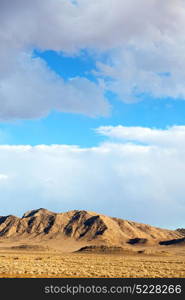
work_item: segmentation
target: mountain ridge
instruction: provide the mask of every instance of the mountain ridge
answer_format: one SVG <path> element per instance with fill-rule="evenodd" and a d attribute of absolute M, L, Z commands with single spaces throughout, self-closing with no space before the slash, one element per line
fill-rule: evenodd
<path fill-rule="evenodd" d="M 78 250 L 78 245 L 86 246 L 93 245 L 106 245 L 110 246 L 123 247 L 126 245 L 158 245 L 162 242 L 173 240 L 180 240 L 183 236 L 180 231 L 164 229 L 146 224 L 136 222 L 108 216 L 84 210 L 74 210 L 58 213 L 53 212 L 43 208 L 26 211 L 21 218 L 11 215 L 0 217 L 0 241 L 15 241 L 19 242 L 24 241 L 40 243 L 39 242 L 52 244 L 56 241 L 62 248 L 67 244 L 73 244 Z"/>

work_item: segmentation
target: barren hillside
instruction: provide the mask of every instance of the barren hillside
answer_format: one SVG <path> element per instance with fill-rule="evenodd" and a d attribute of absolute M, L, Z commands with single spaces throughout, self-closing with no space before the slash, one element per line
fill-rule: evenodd
<path fill-rule="evenodd" d="M 83 246 L 94 245 L 104 245 L 121 247 L 125 245 L 134 245 L 138 244 L 147 245 L 157 244 L 158 245 L 162 242 L 174 240 L 180 240 L 184 237 L 181 232 L 159 228 L 135 222 L 110 217 L 92 212 L 76 210 L 62 213 L 57 213 L 51 212 L 45 209 L 37 209 L 25 213 L 22 218 L 10 215 L 0 217 L 0 239 L 1 245 L 7 242 L 26 242 L 34 244 L 41 243 L 53 246 L 55 244 L 64 249 L 68 246 L 68 249 L 78 249 Z"/>

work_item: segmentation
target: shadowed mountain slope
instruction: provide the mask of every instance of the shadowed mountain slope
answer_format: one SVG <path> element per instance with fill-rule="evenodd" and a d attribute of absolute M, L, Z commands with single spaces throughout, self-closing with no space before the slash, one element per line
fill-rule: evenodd
<path fill-rule="evenodd" d="M 163 229 L 140 223 L 110 217 L 92 212 L 81 210 L 77 210 L 61 213 L 54 213 L 42 208 L 35 210 L 29 211 L 24 214 L 22 218 L 10 215 L 5 217 L 4 216 L 0 217 L 0 241 L 6 240 L 19 241 L 28 240 L 29 242 L 50 241 L 56 240 L 62 244 L 72 241 L 73 243 L 81 241 L 85 245 L 93 244 L 118 246 L 142 244 L 158 244 L 164 241 L 181 239 L 183 235 L 179 231 Z"/>

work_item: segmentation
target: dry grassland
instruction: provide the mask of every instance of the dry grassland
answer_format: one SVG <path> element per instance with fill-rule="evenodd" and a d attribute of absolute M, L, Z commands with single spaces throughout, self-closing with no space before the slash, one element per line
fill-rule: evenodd
<path fill-rule="evenodd" d="M 0 251 L 0 278 L 13 277 L 13 278 L 20 277 L 73 277 L 120 277 L 124 278 L 133 277 L 166 277 L 171 278 L 176 277 L 181 278 L 185 278 L 185 256 L 165 253 L 160 255 L 148 255 L 140 254 L 134 255 L 112 254 L 95 254 L 75 253 L 69 254 L 51 253 L 47 252 L 43 253 L 35 252 L 24 252 L 20 251 L 14 252 L 15 251 L 6 252 Z"/>

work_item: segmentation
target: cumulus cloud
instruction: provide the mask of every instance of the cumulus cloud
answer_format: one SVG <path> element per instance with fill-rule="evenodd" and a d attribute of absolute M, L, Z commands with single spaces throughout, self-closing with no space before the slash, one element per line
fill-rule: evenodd
<path fill-rule="evenodd" d="M 36 47 L 43 47 L 39 45 L 43 37 L 46 43 L 54 35 L 55 31 L 60 32 L 65 36 L 66 32 L 56 24 L 57 28 L 52 28 L 50 33 L 51 22 L 47 18 L 53 18 L 53 22 L 57 22 L 57 13 L 64 23 L 67 21 L 65 12 L 65 6 L 74 7 L 67 1 L 49 1 L 47 0 L 43 5 L 43 1 L 34 1 L 27 5 L 24 1 L 2 1 L 0 4 L 0 40 L 1 44 L 0 51 L 0 103 L 1 107 L 0 120 L 25 119 L 38 118 L 47 115 L 50 111 L 57 110 L 63 112 L 79 113 L 91 116 L 104 116 L 109 114 L 110 106 L 104 96 L 104 91 L 100 85 L 82 77 L 72 78 L 67 81 L 57 75 L 47 67 L 45 63 L 40 59 L 31 57 L 31 51 Z M 60 50 L 65 50 L 66 41 L 61 41 Z M 56 49 L 55 45 L 50 41 L 49 49 Z M 60 35 L 56 38 L 60 40 Z M 61 46 L 64 42 L 64 47 Z"/>
<path fill-rule="evenodd" d="M 73 51 L 88 47 L 104 49 L 121 46 L 125 43 L 137 41 L 138 43 L 142 37 L 146 43 L 162 41 L 164 37 L 167 39 L 176 35 L 176 37 L 183 33 L 184 17 L 185 9 L 183 0 L 166 0 L 162 2 L 159 0 L 146 1 L 148 0 L 141 0 L 137 3 L 133 0 L 100 0 L 89 1 L 87 0 L 78 0 L 74 2 L 67 0 L 37 0 L 27 3 L 23 0 L 9 0 L 11 1 L 1 0 L 1 34 L 6 30 L 4 37 L 5 42 L 12 41 L 16 47 L 28 45 L 36 45 L 43 49 L 47 49 Z"/>
<path fill-rule="evenodd" d="M 46 64 L 39 58 L 31 58 L 31 55 L 22 54 L 19 58 L 19 62 L 16 69 L 10 76 L 6 77 L 0 81 L 0 103 L 1 107 L 0 114 L 0 120 L 25 119 L 37 118 L 39 117 L 46 116 L 50 111 L 55 110 L 63 112 L 82 113 L 92 117 L 102 115 L 109 115 L 110 106 L 105 99 L 103 89 L 99 87 L 94 83 L 85 78 L 76 77 L 66 82 L 60 77 L 50 70 L 48 68 Z"/>
<path fill-rule="evenodd" d="M 96 132 L 102 135 L 109 137 L 113 139 L 120 140 L 127 142 L 134 142 L 145 143 L 149 145 L 154 145 L 168 147 L 166 146 L 175 147 L 182 147 L 185 143 L 185 126 L 174 126 L 170 127 L 167 129 L 156 129 L 140 127 L 125 127 L 120 125 L 118 126 L 102 126 L 96 129 Z"/>
<path fill-rule="evenodd" d="M 93 0 L 78 0 L 74 1 L 62 0 L 0 0 L 0 120 L 40 118 L 53 110 L 85 114 L 91 116 L 108 114 L 110 108 L 103 93 L 108 90 L 115 92 L 124 102 L 137 101 L 143 94 L 157 98 L 171 97 L 175 99 L 185 99 L 185 41 L 184 37 L 185 19 L 185 9 L 184 0 Z M 30 202 L 33 207 L 44 206 L 51 209 L 56 206 L 60 210 L 79 208 L 101 211 L 105 213 L 156 225 L 180 227 L 184 220 L 184 174 L 185 170 L 184 137 L 185 128 L 176 126 L 163 130 L 120 126 L 118 127 L 100 127 L 96 131 L 112 139 L 98 147 L 84 149 L 73 146 L 0 146 L 0 178 L 1 208 L 4 202 L 11 203 L 11 208 L 7 208 L 6 213 L 18 212 L 30 209 Z M 31 57 L 34 48 L 44 50 L 50 49 L 70 55 L 80 55 L 81 49 L 88 48 L 91 54 L 107 53 L 107 61 L 97 61 L 97 69 L 94 73 L 98 79 L 103 79 L 105 84 L 94 83 L 85 78 L 75 78 L 65 81 L 48 68 L 41 59 Z"/>
<path fill-rule="evenodd" d="M 110 90 L 119 95 L 120 99 L 127 102 L 135 101 L 143 94 L 158 98 L 162 97 L 185 98 L 184 80 L 185 72 L 185 43 L 184 36 L 185 14 L 184 0 L 141 0 L 137 2 L 133 0 L 96 0 L 92 1 L 84 0 L 71 1 L 67 0 L 35 0 L 31 1 L 17 0 L 0 0 L 0 88 L 1 94 L 0 103 L 4 110 L 5 118 L 12 118 L 12 111 L 17 110 L 13 114 L 13 118 L 39 117 L 57 107 L 62 111 L 75 112 L 98 115 L 103 115 L 107 113 L 108 105 L 105 100 L 101 87 L 97 84 L 92 87 L 93 83 L 84 79 L 76 80 L 69 83 L 69 88 L 65 88 L 62 79 L 56 83 L 45 79 L 54 75 L 40 63 L 38 71 L 38 61 L 32 59 L 26 71 L 20 61 L 21 53 L 25 52 L 30 53 L 35 47 L 44 51 L 49 49 L 65 52 L 72 55 L 85 48 L 101 53 L 108 51 L 108 62 L 97 62 L 97 77 L 102 77 L 105 81 L 105 89 Z M 55 93 L 55 89 L 61 93 L 61 103 L 59 103 L 59 95 Z M 29 114 L 30 104 L 30 98 L 33 104 Z M 21 111 L 20 104 L 24 106 Z M 33 91 L 38 87 L 38 92 Z M 3 119 L 3 111 L 0 118 Z M 34 77 L 38 79 L 36 83 Z M 27 105 L 28 109 L 24 110 Z"/>
<path fill-rule="evenodd" d="M 127 48 L 127 47 L 121 49 L 112 55 L 111 62 L 107 64 L 101 62 L 97 63 L 97 68 L 96 75 L 102 77 L 105 81 L 105 88 L 115 93 L 122 101 L 127 103 L 140 101 L 144 95 L 145 98 L 161 99 L 170 98 L 177 100 L 185 100 L 184 78 L 185 74 L 184 68 L 185 62 L 185 45 L 178 41 L 174 40 L 173 43 L 163 41 L 158 45 L 148 46 L 144 48 L 136 45 Z"/>
<path fill-rule="evenodd" d="M 184 148 L 178 143 L 169 143 L 169 139 L 175 139 L 178 128 L 169 130 L 169 136 L 166 140 L 166 144 L 154 143 L 147 138 L 148 145 L 141 145 L 136 142 L 123 143 L 108 140 L 97 147 L 89 148 L 81 148 L 76 146 L 58 145 L 47 146 L 43 145 L 33 146 L 0 146 L 0 174 L 6 174 L 7 180 L 0 181 L 1 205 L 1 214 L 7 214 L 11 213 L 20 214 L 32 208 L 45 207 L 52 210 L 63 211 L 73 209 L 85 209 L 123 218 L 164 227 L 176 228 L 184 225 L 184 200 L 185 188 L 184 184 L 185 162 L 185 155 Z M 153 134 L 139 128 L 139 133 L 130 132 L 131 137 L 140 141 L 140 136 L 148 136 Z M 4 208 L 3 203 L 11 203 L 11 207 Z"/>

